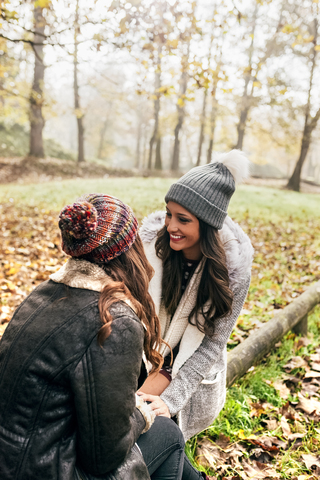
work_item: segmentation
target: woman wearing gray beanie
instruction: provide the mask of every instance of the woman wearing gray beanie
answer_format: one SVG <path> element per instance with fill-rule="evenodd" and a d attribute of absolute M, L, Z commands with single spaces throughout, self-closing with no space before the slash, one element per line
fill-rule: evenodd
<path fill-rule="evenodd" d="M 155 304 L 161 326 L 161 336 L 168 345 L 162 344 L 161 353 L 165 359 L 164 366 L 160 372 L 149 377 L 139 392 L 143 399 L 150 402 L 156 414 L 175 418 L 186 440 L 210 426 L 224 405 L 226 392 L 227 342 L 242 308 L 249 286 L 253 250 L 250 240 L 240 227 L 227 216 L 227 208 L 236 185 L 249 175 L 249 161 L 241 151 L 234 150 L 220 156 L 212 163 L 192 169 L 171 186 L 165 198 L 167 204 L 166 211 L 153 213 L 144 220 L 140 233 L 148 259 L 155 271 L 149 290 Z M 171 360 L 170 347 L 174 353 Z"/>

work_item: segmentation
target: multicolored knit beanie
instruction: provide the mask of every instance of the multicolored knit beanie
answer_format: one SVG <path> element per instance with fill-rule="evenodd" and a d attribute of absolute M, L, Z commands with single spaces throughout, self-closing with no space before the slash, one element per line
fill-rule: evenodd
<path fill-rule="evenodd" d="M 138 229 L 138 223 L 131 208 L 116 198 L 112 196 L 101 194 L 89 194 L 80 198 L 72 205 L 68 205 L 63 208 L 59 216 L 59 226 L 62 236 L 62 248 L 64 252 L 73 257 L 79 257 L 85 255 L 92 261 L 106 263 L 125 252 L 131 247 L 135 240 Z"/>

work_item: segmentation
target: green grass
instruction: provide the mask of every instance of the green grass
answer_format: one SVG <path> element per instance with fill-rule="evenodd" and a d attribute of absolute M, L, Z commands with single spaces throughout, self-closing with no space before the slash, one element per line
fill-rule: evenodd
<path fill-rule="evenodd" d="M 155 210 L 164 209 L 164 196 L 172 182 L 170 179 L 150 178 L 122 178 L 92 179 L 79 179 L 48 182 L 41 184 L 27 184 L 23 185 L 13 184 L 0 185 L 0 202 L 5 203 L 9 202 L 19 206 L 35 206 L 41 209 L 47 209 L 59 211 L 64 205 L 74 202 L 76 198 L 86 193 L 91 193 L 95 192 L 109 194 L 118 197 L 133 208 L 136 214 L 139 219 L 151 212 Z"/>
<path fill-rule="evenodd" d="M 280 408 L 288 401 L 280 397 L 279 393 L 268 381 L 274 382 L 281 379 L 284 373 L 283 366 L 295 355 L 308 355 L 315 352 L 320 343 L 320 306 L 317 306 L 308 318 L 308 327 L 310 344 L 295 351 L 296 336 L 290 332 L 282 339 L 280 347 L 271 351 L 270 355 L 263 361 L 239 380 L 237 384 L 228 389 L 226 403 L 215 422 L 204 432 L 192 438 L 186 445 L 186 453 L 194 465 L 199 469 L 213 476 L 214 472 L 200 466 L 194 462 L 195 453 L 198 439 L 205 436 L 214 440 L 222 434 L 228 436 L 231 444 L 240 440 L 243 436 L 247 437 L 252 434 L 265 434 L 266 428 L 262 421 L 266 418 L 274 417 L 279 420 L 281 416 Z M 295 452 L 288 450 L 278 457 L 279 464 L 283 466 L 281 478 L 290 479 L 291 475 L 287 476 L 286 471 L 289 467 L 293 467 L 305 474 L 303 466 L 299 462 L 301 453 L 309 453 L 314 451 L 313 439 L 318 435 L 314 428 L 313 422 L 306 422 L 307 433 L 300 449 Z M 250 415 L 251 403 L 267 402 L 275 408 L 267 414 L 262 413 L 259 417 Z M 279 428 L 271 434 L 283 439 Z M 298 399 L 288 397 L 293 401 Z"/>
<path fill-rule="evenodd" d="M 229 214 L 238 218 L 244 216 L 248 216 L 252 218 L 267 218 L 271 221 L 279 221 L 282 217 L 288 220 L 291 216 L 296 219 L 302 219 L 320 217 L 320 195 L 314 194 L 304 194 L 296 192 L 265 187 L 249 185 L 243 185 L 238 187 L 231 201 Z"/>
<path fill-rule="evenodd" d="M 164 208 L 164 197 L 169 187 L 175 180 L 160 178 L 122 178 L 90 179 L 78 179 L 48 182 L 41 184 L 10 184 L 0 185 L 0 203 L 12 202 L 18 206 L 25 205 L 59 211 L 64 205 L 74 201 L 79 196 L 85 193 L 97 192 L 110 194 L 118 197 L 125 202 L 131 205 L 139 219 L 155 210 Z M 320 217 L 320 195 L 310 194 L 304 194 L 288 191 L 250 185 L 241 185 L 232 198 L 229 210 L 230 215 L 239 220 L 246 217 L 255 218 L 265 217 L 270 221 L 279 221 L 283 219 L 302 219 Z"/>

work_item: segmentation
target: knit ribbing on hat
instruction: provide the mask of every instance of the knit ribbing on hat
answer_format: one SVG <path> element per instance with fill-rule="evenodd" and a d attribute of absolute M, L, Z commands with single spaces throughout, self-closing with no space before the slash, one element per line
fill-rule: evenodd
<path fill-rule="evenodd" d="M 165 198 L 166 203 L 172 201 L 181 205 L 197 217 L 212 226 L 218 229 L 222 228 L 224 220 L 227 215 L 227 210 L 230 199 L 235 190 L 235 182 L 232 175 L 226 166 L 221 163 L 213 163 L 207 165 L 193 168 L 183 176 L 174 184 L 170 188 Z"/>
<path fill-rule="evenodd" d="M 137 220 L 134 215 L 131 208 L 116 198 L 108 195 L 100 194 L 91 194 L 84 196 L 72 205 L 68 205 L 61 211 L 59 225 L 62 236 L 62 249 L 69 255 L 74 257 L 89 256 L 93 261 L 102 262 L 107 262 L 120 255 L 129 249 L 135 240 L 137 234 L 138 224 Z"/>

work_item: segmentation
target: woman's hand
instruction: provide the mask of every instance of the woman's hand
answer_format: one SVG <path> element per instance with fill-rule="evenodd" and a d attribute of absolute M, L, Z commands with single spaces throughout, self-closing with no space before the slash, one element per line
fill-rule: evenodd
<path fill-rule="evenodd" d="M 164 416 L 170 418 L 171 418 L 170 412 L 167 406 L 163 400 L 158 396 L 144 393 L 140 391 L 136 393 L 145 401 L 150 402 L 150 406 L 151 408 L 154 412 L 156 416 Z"/>

